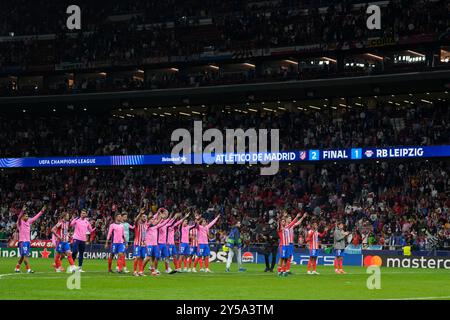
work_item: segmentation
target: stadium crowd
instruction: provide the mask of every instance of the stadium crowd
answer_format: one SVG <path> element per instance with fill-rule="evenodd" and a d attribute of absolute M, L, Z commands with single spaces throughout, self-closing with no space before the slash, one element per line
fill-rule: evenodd
<path fill-rule="evenodd" d="M 202 54 L 213 56 L 223 52 L 230 52 L 250 58 L 253 50 L 287 46 L 323 43 L 339 43 L 359 41 L 372 37 L 395 39 L 405 36 L 433 34 L 438 37 L 449 33 L 448 16 L 449 11 L 447 1 L 390 1 L 387 6 L 382 7 L 383 26 L 382 30 L 369 30 L 366 26 L 365 6 L 359 8 L 352 5 L 355 1 L 344 1 L 337 5 L 330 4 L 326 11 L 318 10 L 323 2 L 301 1 L 278 1 L 259 3 L 248 1 L 224 1 L 210 0 L 205 3 L 197 0 L 185 1 L 172 0 L 163 3 L 155 1 L 125 1 L 118 4 L 98 5 L 91 2 L 83 7 L 83 29 L 70 35 L 65 33 L 65 5 L 55 10 L 44 10 L 54 5 L 49 1 L 42 1 L 37 11 L 23 13 L 22 1 L 5 3 L 7 10 L 0 11 L 0 35 L 9 36 L 11 41 L 0 41 L 0 69 L 20 67 L 57 65 L 63 63 L 75 64 L 71 68 L 92 68 L 104 65 L 121 66 L 143 65 L 158 62 L 181 62 Z M 191 74 L 177 73 L 158 78 L 153 75 L 142 81 L 130 77 L 123 81 L 106 82 L 102 79 L 77 81 L 75 85 L 59 89 L 71 93 L 107 90 L 199 86 L 221 84 L 290 79 L 302 79 L 306 75 L 286 69 L 276 72 L 262 70 L 235 75 L 228 75 L 221 72 L 207 71 Z M 17 87 L 14 79 L 0 89 L 1 95 L 34 94 Z M 25 40 L 15 39 L 11 34 L 56 34 L 55 39 L 39 40 L 32 37 Z M 38 88 L 35 93 L 40 93 L 59 92 L 53 88 Z M 110 16 L 129 13 L 130 19 L 115 19 Z M 47 14 L 55 15 L 55 19 L 48 19 Z M 160 16 L 155 16 L 156 12 L 166 12 Z"/>
<path fill-rule="evenodd" d="M 280 129 L 280 150 L 301 150 L 307 148 L 334 148 L 411 145 L 431 145 L 448 144 L 450 135 L 450 110 L 447 100 L 440 99 L 431 104 L 422 102 L 406 107 L 399 107 L 393 104 L 381 102 L 374 108 L 354 106 L 353 108 L 325 108 L 321 110 L 310 109 L 306 111 L 290 112 L 280 110 L 276 113 L 268 111 L 256 112 L 250 118 L 248 114 L 233 112 L 221 112 L 226 109 L 210 106 L 203 109 L 204 115 L 158 117 L 157 122 L 151 112 L 126 116 L 127 111 L 121 116 L 108 114 L 78 113 L 55 114 L 51 116 L 22 113 L 16 116 L 10 115 L 0 115 L 0 157 L 66 156 L 148 154 L 161 153 L 171 153 L 172 147 L 178 142 L 171 142 L 171 133 L 178 128 L 184 128 L 193 132 L 193 120 L 202 120 L 204 130 L 209 128 Z"/>
<path fill-rule="evenodd" d="M 8 170 L 1 171 L 0 200 L 0 231 L 6 239 L 13 236 L 18 211 L 24 203 L 28 204 L 32 216 L 45 202 L 49 207 L 49 212 L 33 227 L 32 234 L 35 239 L 50 239 L 51 229 L 62 210 L 68 210 L 72 214 L 83 208 L 89 208 L 91 223 L 97 227 L 90 240 L 96 242 L 105 239 L 108 226 L 115 212 L 127 212 L 131 221 L 143 199 L 149 199 L 153 212 L 159 207 L 166 207 L 172 212 L 198 209 L 210 220 L 218 212 L 225 216 L 212 230 L 212 242 L 223 243 L 230 228 L 237 220 L 242 222 L 241 234 L 245 245 L 261 241 L 261 236 L 268 227 L 275 227 L 278 214 L 285 210 L 292 214 L 300 211 L 309 213 L 306 222 L 295 231 L 299 246 L 304 244 L 306 231 L 312 220 L 320 221 L 320 227 L 332 229 L 336 221 L 344 221 L 347 229 L 353 233 L 347 240 L 352 244 L 393 246 L 412 245 L 414 249 L 429 249 L 429 235 L 436 235 L 438 247 L 448 247 L 450 243 L 450 223 L 449 200 L 450 182 L 448 161 L 421 161 L 406 162 L 351 163 L 309 166 L 283 166 L 279 173 L 273 176 L 260 176 L 257 168 L 244 166 L 228 166 L 205 169 L 169 168 L 79 169 L 23 171 Z M 321 242 L 332 243 L 331 231 Z"/>

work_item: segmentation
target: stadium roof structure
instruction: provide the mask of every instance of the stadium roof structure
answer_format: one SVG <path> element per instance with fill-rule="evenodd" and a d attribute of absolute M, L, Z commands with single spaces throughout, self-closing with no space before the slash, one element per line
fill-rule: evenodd
<path fill-rule="evenodd" d="M 419 72 L 338 78 L 247 84 L 225 85 L 206 87 L 166 89 L 71 94 L 9 97 L 0 97 L 0 108 L 5 111 L 27 108 L 37 108 L 42 109 L 71 106 L 76 109 L 89 107 L 89 109 L 108 110 L 126 107 L 141 108 L 145 107 L 149 108 L 161 106 L 178 106 L 226 103 L 252 103 L 281 100 L 296 100 L 300 101 L 305 100 L 344 97 L 350 97 L 431 92 L 441 92 L 450 88 L 450 70 L 436 70 L 438 71 Z"/>

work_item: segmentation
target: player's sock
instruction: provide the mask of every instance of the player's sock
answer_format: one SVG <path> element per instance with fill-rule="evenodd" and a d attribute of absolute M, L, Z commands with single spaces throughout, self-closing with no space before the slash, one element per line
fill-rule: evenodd
<path fill-rule="evenodd" d="M 165 267 L 166 272 L 169 268 L 169 261 L 168 263 L 167 258 L 164 262 L 165 266 Z"/>
<path fill-rule="evenodd" d="M 341 258 L 339 261 L 339 269 L 342 270 L 343 270 L 343 261 Z"/>
<path fill-rule="evenodd" d="M 291 260 L 289 260 L 291 259 L 287 260 L 286 266 L 286 270 L 289 271 L 290 271 Z"/>
<path fill-rule="evenodd" d="M 117 265 L 119 272 L 121 272 L 123 267 L 122 261 L 122 257 L 118 257 L 117 264 Z"/>
<path fill-rule="evenodd" d="M 205 257 L 205 265 L 206 269 L 209 269 L 209 257 Z"/>
<path fill-rule="evenodd" d="M 127 269 L 126 260 L 126 259 L 124 254 L 122 257 L 122 267 L 123 269 Z"/>
<path fill-rule="evenodd" d="M 142 259 L 138 259 L 138 262 L 139 272 L 143 273 L 144 271 L 143 261 Z"/>
<path fill-rule="evenodd" d="M 123 268 L 127 269 L 125 268 L 127 268 L 125 256 L 124 254 L 122 257 L 122 264 Z"/>
<path fill-rule="evenodd" d="M 58 269 L 59 268 L 59 264 L 60 254 L 58 253 L 57 252 L 54 258 L 54 263 L 55 269 Z"/>
<path fill-rule="evenodd" d="M 187 268 L 187 263 L 186 258 L 183 258 L 183 264 L 184 268 Z"/>
<path fill-rule="evenodd" d="M 108 259 L 108 271 L 111 271 L 112 263 L 113 259 L 114 258 L 110 257 Z"/>
<path fill-rule="evenodd" d="M 141 260 L 140 258 L 136 258 L 133 265 L 134 272 L 138 272 L 136 271 L 140 272 L 140 260 Z"/>
<path fill-rule="evenodd" d="M 193 258 L 189 257 L 187 262 L 188 264 L 188 265 L 189 270 L 192 266 L 192 259 Z"/>
<path fill-rule="evenodd" d="M 74 262 L 70 254 L 69 256 L 68 254 L 67 258 L 69 262 L 70 265 L 73 266 L 74 266 Z M 61 266 L 61 259 L 59 262 L 59 266 Z"/>
<path fill-rule="evenodd" d="M 316 268 L 317 264 L 315 258 L 313 261 L 313 271 L 316 271 Z"/>
<path fill-rule="evenodd" d="M 198 263 L 199 263 L 199 258 L 197 258 L 199 257 L 195 258 L 193 266 L 193 268 L 196 268 Z"/>
<path fill-rule="evenodd" d="M 201 257 L 200 256 L 199 261 L 200 269 L 203 269 L 203 258 Z"/>
<path fill-rule="evenodd" d="M 16 264 L 16 269 L 20 269 L 21 264 L 17 263 L 19 264 Z"/>
<path fill-rule="evenodd" d="M 334 260 L 334 266 L 335 270 L 339 269 L 338 260 L 336 257 Z"/>
<path fill-rule="evenodd" d="M 25 265 L 27 271 L 28 270 L 30 269 L 30 265 L 28 264 Z"/>
<path fill-rule="evenodd" d="M 307 266 L 307 270 L 310 271 L 311 267 L 311 259 L 309 259 L 308 262 Z"/>

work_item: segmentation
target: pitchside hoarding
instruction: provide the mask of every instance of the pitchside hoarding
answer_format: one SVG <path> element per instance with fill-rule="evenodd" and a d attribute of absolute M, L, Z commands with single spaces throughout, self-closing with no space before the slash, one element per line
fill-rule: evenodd
<path fill-rule="evenodd" d="M 450 269 L 450 256 L 411 256 L 389 255 L 378 255 L 374 256 L 364 256 L 363 262 L 367 266 L 367 262 L 370 258 L 371 261 L 377 261 L 377 263 L 375 264 L 385 267 L 405 268 L 410 269 Z"/>

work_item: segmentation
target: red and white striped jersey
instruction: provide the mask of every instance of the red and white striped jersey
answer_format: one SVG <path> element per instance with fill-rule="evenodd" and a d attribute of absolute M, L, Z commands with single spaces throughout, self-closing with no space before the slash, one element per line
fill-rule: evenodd
<path fill-rule="evenodd" d="M 286 245 L 293 244 L 294 242 L 294 227 L 298 220 L 298 217 L 297 217 L 292 221 L 285 227 L 279 231 L 280 240 L 280 244 L 282 245 Z"/>
<path fill-rule="evenodd" d="M 282 231 L 280 239 L 282 245 L 286 245 L 293 244 L 294 242 L 294 228 L 292 227 L 285 227 Z"/>
<path fill-rule="evenodd" d="M 134 244 L 136 246 L 141 246 L 145 245 L 146 232 L 148 227 L 148 223 L 138 222 L 137 221 L 134 231 L 135 231 Z"/>
<path fill-rule="evenodd" d="M 61 220 L 55 225 L 56 231 L 57 236 L 58 234 L 59 240 L 59 241 L 64 242 L 69 242 L 69 221 Z"/>
<path fill-rule="evenodd" d="M 319 237 L 323 237 L 325 234 L 325 232 L 321 233 L 320 233 L 316 230 L 309 230 L 307 236 L 307 242 L 309 243 L 309 247 L 311 250 L 315 250 L 319 249 L 319 243 L 320 245 L 319 238 Z"/>
<path fill-rule="evenodd" d="M 198 232 L 197 228 L 192 228 L 189 233 L 190 233 L 190 246 L 198 246 Z"/>

